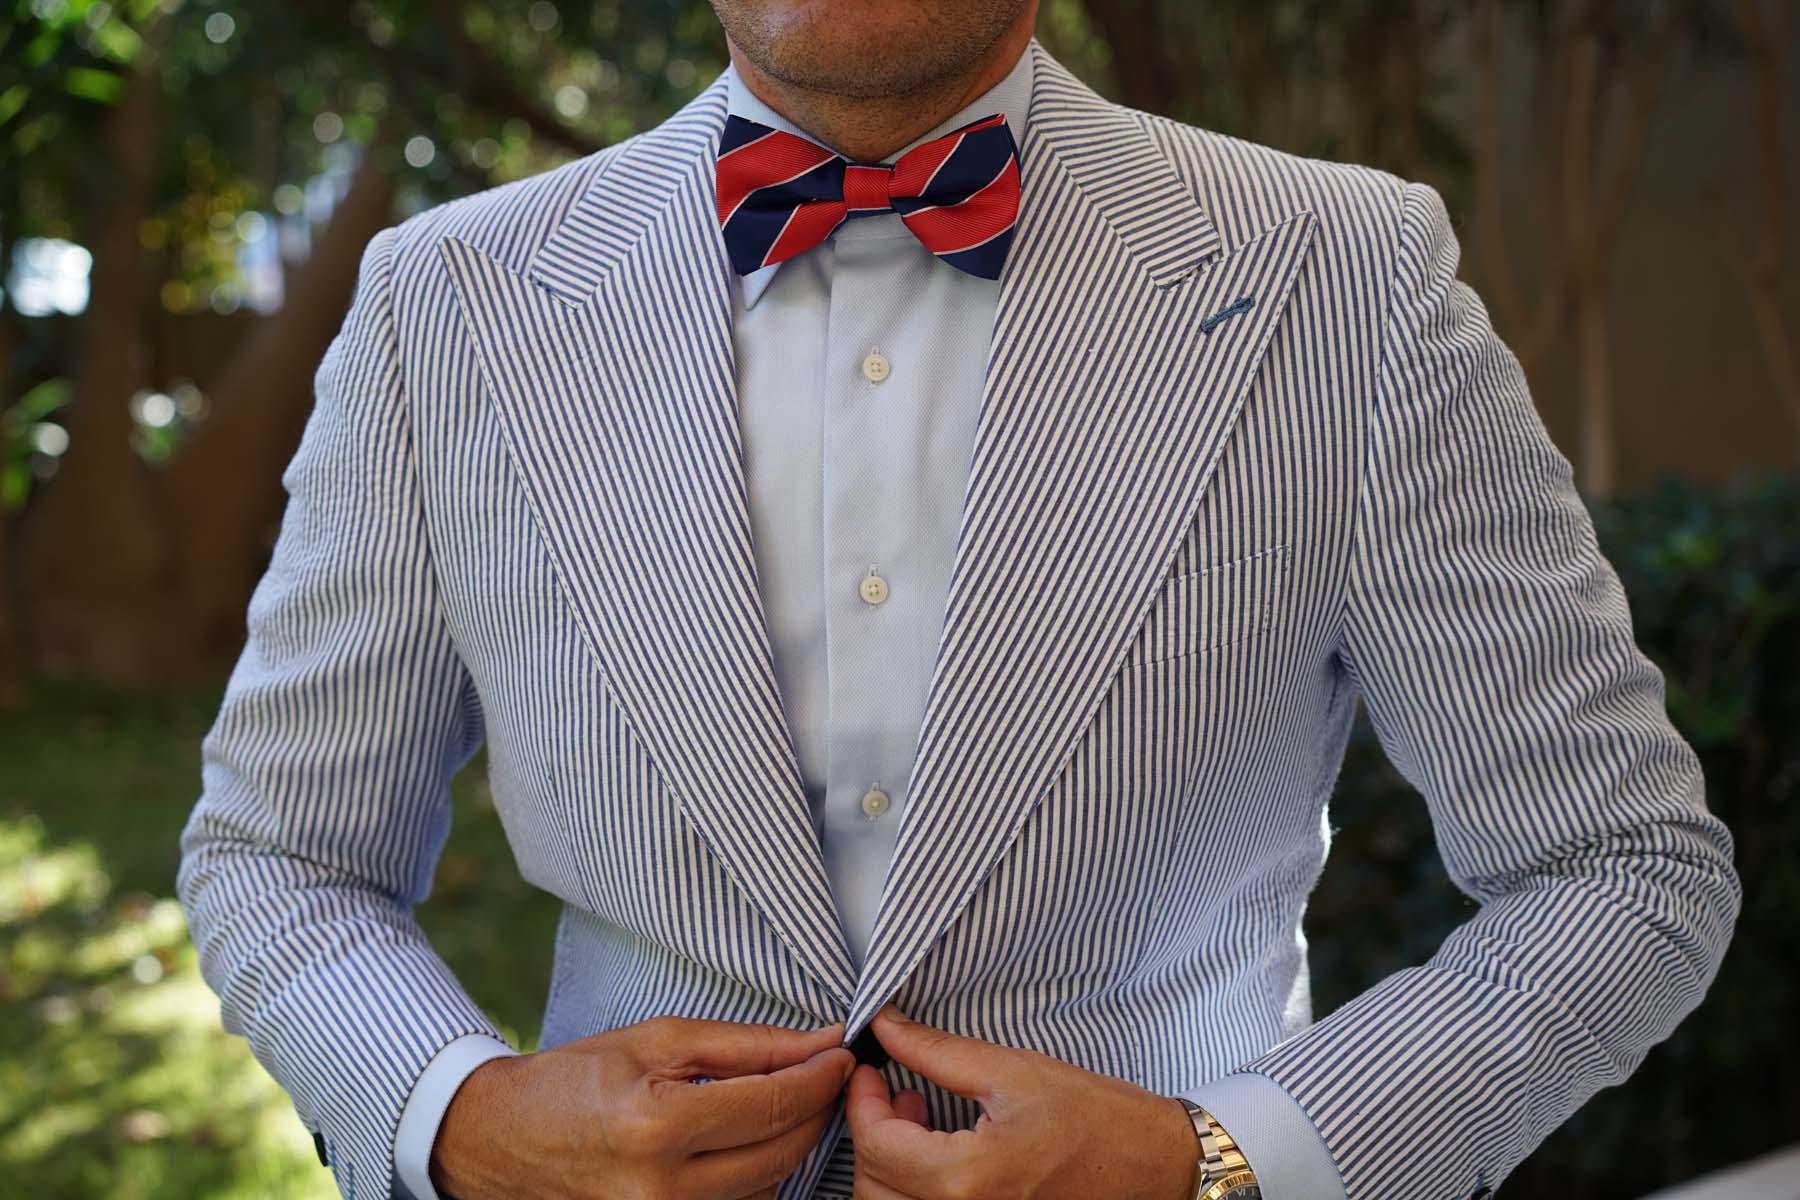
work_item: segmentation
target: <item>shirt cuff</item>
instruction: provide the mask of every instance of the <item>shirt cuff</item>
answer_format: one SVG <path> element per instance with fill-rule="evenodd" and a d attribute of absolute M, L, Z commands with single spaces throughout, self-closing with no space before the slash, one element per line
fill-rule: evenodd
<path fill-rule="evenodd" d="M 1240 1071 L 1222 1077 L 1194 1090 L 1178 1094 L 1204 1107 L 1232 1138 L 1255 1174 L 1264 1200 L 1348 1200 L 1337 1167 L 1311 1118 L 1283 1088 L 1261 1073 Z"/>
<path fill-rule="evenodd" d="M 480 1032 L 459 1036 L 439 1050 L 418 1079 L 403 1110 L 396 1135 L 395 1158 L 399 1200 L 442 1200 L 429 1179 L 430 1156 L 442 1118 L 461 1083 L 479 1066 L 495 1058 L 520 1053 L 505 1042 Z"/>

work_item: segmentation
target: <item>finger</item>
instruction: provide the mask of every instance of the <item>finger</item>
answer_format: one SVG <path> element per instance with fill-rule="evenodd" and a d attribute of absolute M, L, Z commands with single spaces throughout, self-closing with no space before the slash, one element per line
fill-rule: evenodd
<path fill-rule="evenodd" d="M 901 1180 L 910 1185 L 923 1184 L 948 1172 L 963 1153 L 962 1143 L 974 1135 L 965 1132 L 961 1134 L 938 1133 L 899 1115 L 889 1099 L 886 1081 L 878 1070 L 861 1064 L 851 1076 L 846 1096 L 846 1112 L 859 1170 L 884 1180 Z"/>
<path fill-rule="evenodd" d="M 705 1151 L 690 1158 L 684 1179 L 693 1185 L 691 1194 L 709 1197 L 773 1196 L 773 1188 L 793 1173 L 817 1145 L 834 1114 L 834 1106 L 828 1106 L 775 1136 L 758 1142 Z"/>
<path fill-rule="evenodd" d="M 886 1080 L 879 1070 L 866 1064 L 859 1064 L 852 1072 L 848 1081 L 846 1095 L 846 1113 L 853 1141 L 860 1141 L 861 1130 L 877 1121 L 895 1119 L 896 1113 L 892 1105 Z"/>
<path fill-rule="evenodd" d="M 668 1118 L 687 1132 L 685 1145 L 695 1152 L 756 1144 L 781 1134 L 836 1103 L 856 1062 L 851 1052 L 836 1043 L 801 1062 L 772 1072 L 715 1079 L 702 1085 L 668 1082 L 653 1092 L 659 1102 L 675 1106 Z"/>
<path fill-rule="evenodd" d="M 922 1094 L 915 1089 L 904 1089 L 893 1096 L 892 1107 L 897 1116 L 902 1119 L 908 1120 L 930 1129 L 926 1103 Z"/>
<path fill-rule="evenodd" d="M 801 1062 L 823 1049 L 842 1044 L 843 1022 L 815 1030 L 798 1030 L 774 1025 L 667 1016 L 655 1019 L 649 1051 L 659 1065 L 678 1072 L 717 1078 L 749 1074 L 760 1075 Z"/>
<path fill-rule="evenodd" d="M 953 1093 L 977 1101 L 989 1101 L 997 1084 L 1011 1073 L 1019 1051 L 974 1038 L 964 1037 L 905 1019 L 891 1002 L 878 1011 L 870 1026 L 889 1055 L 908 1068 Z"/>

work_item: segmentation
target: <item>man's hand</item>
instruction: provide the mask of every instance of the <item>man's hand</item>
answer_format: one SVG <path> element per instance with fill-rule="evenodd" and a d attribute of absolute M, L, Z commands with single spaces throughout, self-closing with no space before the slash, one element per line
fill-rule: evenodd
<path fill-rule="evenodd" d="M 891 1058 L 956 1095 L 980 1101 L 983 1111 L 972 1130 L 933 1132 L 923 1124 L 922 1102 L 907 1105 L 916 1116 L 899 1113 L 880 1071 L 861 1065 L 851 1075 L 847 1105 L 849 1133 L 854 1143 L 857 1200 L 943 1200 L 972 1196 L 997 1200 L 1188 1200 L 1195 1182 L 1199 1142 L 1181 1102 L 1118 1079 L 1090 1072 L 1040 1053 L 958 1036 L 901 1018 L 891 1003 L 870 1024 Z"/>
<path fill-rule="evenodd" d="M 430 1157 L 430 1177 L 441 1196 L 464 1200 L 513 1199 L 655 1198 L 659 1200 L 738 1200 L 773 1197 L 775 1186 L 793 1172 L 820 1139 L 856 1060 L 841 1044 L 842 1023 L 814 1031 L 669 1016 L 662 1016 L 539 1052 L 490 1060 L 470 1073 L 446 1110 Z"/>

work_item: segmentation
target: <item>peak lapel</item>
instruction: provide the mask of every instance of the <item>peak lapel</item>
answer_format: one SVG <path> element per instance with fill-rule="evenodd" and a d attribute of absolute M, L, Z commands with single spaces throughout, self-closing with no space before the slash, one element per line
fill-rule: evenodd
<path fill-rule="evenodd" d="M 1224 250 L 1215 228 L 1132 115 L 1097 96 L 1034 43 L 1036 79 L 1022 161 L 1024 192 L 1019 225 L 1002 282 L 946 615 L 896 847 L 845 1033 L 853 1037 L 908 976 L 957 916 L 1054 781 L 1127 652 L 1198 504 L 1310 242 L 1316 218 L 1299 211 L 1247 243 Z M 1251 304 L 1202 330 L 1202 322 L 1247 297 Z"/>
<path fill-rule="evenodd" d="M 712 157 L 726 112 L 723 78 L 667 122 L 629 142 L 587 187 L 522 274 L 464 241 L 447 238 L 441 250 L 517 471 L 569 605 L 607 684 L 696 829 L 805 970 L 841 1005 L 850 999 L 855 974 L 834 906 L 778 691 L 751 546 L 731 333 L 730 271 L 713 208 Z M 816 991 L 800 988 L 786 998 L 808 1011 L 821 1007 Z"/>

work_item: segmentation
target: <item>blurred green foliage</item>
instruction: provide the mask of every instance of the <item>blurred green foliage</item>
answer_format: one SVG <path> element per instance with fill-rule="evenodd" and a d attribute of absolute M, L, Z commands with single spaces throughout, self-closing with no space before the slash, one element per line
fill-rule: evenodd
<path fill-rule="evenodd" d="M 154 215 L 141 232 L 146 249 L 167 253 L 164 277 L 190 286 L 169 307 L 204 306 L 213 286 L 231 282 L 243 212 L 300 212 L 306 182 L 340 163 L 351 147 L 373 146 L 407 176 L 406 206 L 413 208 L 539 171 L 654 124 L 710 81 L 727 61 L 722 36 L 705 0 L 592 0 L 586 3 L 514 0 L 467 4 L 445 0 L 300 0 L 279 4 L 226 0 L 0 0 L 0 227 L 9 241 L 38 235 L 81 241 L 82 220 L 112 167 L 97 148 L 108 106 L 119 98 L 133 65 L 147 62 L 158 78 L 161 162 Z"/>
<path fill-rule="evenodd" d="M 42 450 L 43 440 L 65 438 L 60 425 L 54 425 L 52 419 L 71 399 L 72 387 L 67 377 L 52 377 L 26 392 L 16 403 L 0 412 L 0 517 L 22 508 L 30 490 L 33 456 Z"/>
<path fill-rule="evenodd" d="M 220 698 L 216 689 L 182 695 L 130 695 L 79 686 L 38 684 L 27 708 L 0 721 L 0 1002 L 0 1200 L 151 1200 L 320 1200 L 337 1195 L 287 1097 L 239 1039 L 222 1033 L 218 1000 L 202 979 L 174 890 L 179 834 L 199 789 L 198 746 Z M 520 879 L 494 812 L 480 758 L 455 781 L 452 839 L 440 860 L 431 897 L 417 912 L 430 938 L 513 1045 L 534 1049 L 547 990 L 558 901 Z"/>

